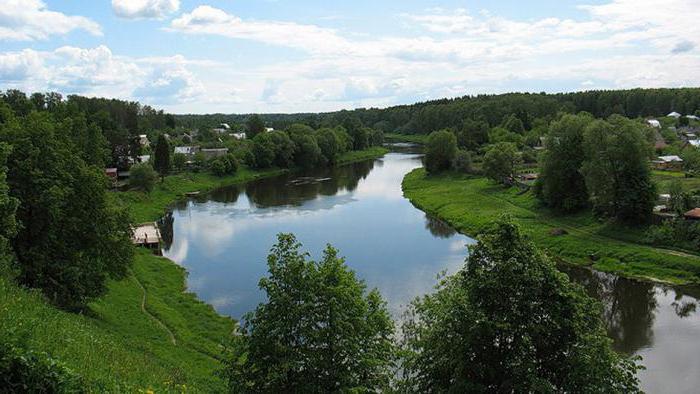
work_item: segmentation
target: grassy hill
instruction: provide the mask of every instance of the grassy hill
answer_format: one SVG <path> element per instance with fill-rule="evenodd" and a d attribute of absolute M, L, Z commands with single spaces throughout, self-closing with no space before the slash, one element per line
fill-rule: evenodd
<path fill-rule="evenodd" d="M 124 280 L 110 282 L 108 295 L 89 305 L 89 311 L 81 315 L 65 312 L 48 305 L 39 293 L 23 289 L 0 277 L 0 299 L 4 300 L 0 310 L 0 332 L 11 332 L 27 348 L 46 353 L 83 377 L 89 391 L 114 391 L 161 390 L 219 392 L 224 390 L 224 383 L 214 375 L 221 365 L 219 360 L 223 354 L 222 342 L 228 338 L 234 328 L 234 321 L 217 314 L 212 307 L 197 300 L 193 294 L 184 292 L 185 270 L 164 258 L 154 256 L 145 251 L 139 251 L 132 269 L 133 274 Z"/>

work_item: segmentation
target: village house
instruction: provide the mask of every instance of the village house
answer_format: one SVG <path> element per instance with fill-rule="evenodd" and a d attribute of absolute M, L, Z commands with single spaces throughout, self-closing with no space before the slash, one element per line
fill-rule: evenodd
<path fill-rule="evenodd" d="M 675 155 L 670 155 L 668 156 L 659 156 L 658 159 L 652 162 L 654 169 L 661 170 L 680 171 L 682 170 L 683 160 L 679 156 Z"/>
<path fill-rule="evenodd" d="M 188 157 L 188 158 L 192 158 L 196 153 L 200 151 L 200 147 L 198 146 L 178 146 L 174 148 L 174 153 L 177 154 L 182 154 Z"/>
<path fill-rule="evenodd" d="M 138 136 L 139 144 L 143 147 L 148 147 L 150 146 L 150 142 L 147 136 L 148 135 L 143 134 Z"/>
<path fill-rule="evenodd" d="M 232 137 L 239 140 L 243 140 L 246 139 L 247 136 L 245 132 L 236 132 L 238 133 L 234 133 L 228 134 Z"/>
<path fill-rule="evenodd" d="M 668 117 L 676 118 L 677 119 L 681 117 L 682 115 L 679 113 L 674 111 L 674 112 L 669 113 L 667 116 Z"/>
<path fill-rule="evenodd" d="M 226 123 L 222 123 L 217 127 L 212 129 L 212 131 L 219 134 L 223 134 L 228 133 L 231 129 L 230 125 L 229 125 Z"/>
<path fill-rule="evenodd" d="M 661 128 L 661 122 L 655 119 L 650 119 L 645 122 L 651 127 L 656 128 Z"/>

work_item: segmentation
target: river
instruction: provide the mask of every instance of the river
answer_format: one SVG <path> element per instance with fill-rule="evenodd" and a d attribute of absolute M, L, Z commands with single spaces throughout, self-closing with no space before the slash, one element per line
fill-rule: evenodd
<path fill-rule="evenodd" d="M 392 152 L 381 159 L 357 163 L 339 168 L 313 171 L 302 175 L 291 174 L 221 189 L 199 199 L 179 202 L 163 219 L 161 225 L 165 245 L 164 255 L 188 269 L 188 289 L 213 306 L 220 313 L 240 318 L 265 298 L 257 288 L 258 280 L 266 274 L 266 257 L 279 232 L 293 232 L 315 259 L 319 257 L 327 242 L 332 244 L 370 288 L 377 287 L 387 301 L 392 314 L 397 320 L 407 304 L 415 297 L 432 291 L 440 272 L 453 273 L 463 265 L 471 239 L 455 232 L 448 226 L 416 209 L 402 194 L 401 182 L 405 174 L 421 165 L 420 155 L 411 153 Z M 617 350 L 630 354 L 641 355 L 647 369 L 639 374 L 643 389 L 648 392 L 697 393 L 700 387 L 700 317 L 696 311 L 698 291 L 677 289 L 631 280 L 578 268 L 562 267 L 574 281 L 582 283 L 590 294 L 603 302 L 608 330 Z"/>

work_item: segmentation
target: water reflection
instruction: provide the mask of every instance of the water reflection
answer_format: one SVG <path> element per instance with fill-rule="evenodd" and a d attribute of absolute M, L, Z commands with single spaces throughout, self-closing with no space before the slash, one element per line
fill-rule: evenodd
<path fill-rule="evenodd" d="M 668 385 L 672 383 L 673 393 L 696 393 L 700 384 L 700 345 L 697 340 L 700 335 L 700 316 L 696 313 L 697 303 L 697 289 L 680 289 L 621 278 L 608 274 L 581 268 L 562 266 L 563 270 L 575 281 L 583 285 L 588 293 L 602 302 L 604 309 L 603 315 L 609 335 L 613 340 L 616 349 L 625 353 L 643 356 L 642 362 L 646 369 L 640 372 L 642 387 L 646 392 L 668 392 Z"/>
<path fill-rule="evenodd" d="M 190 200 L 176 206 L 171 215 L 163 220 L 163 225 L 171 225 L 172 242 L 165 242 L 165 255 L 186 267 L 189 272 L 188 287 L 222 313 L 237 317 L 250 310 L 263 299 L 257 288 L 258 280 L 266 274 L 266 255 L 278 232 L 293 232 L 316 258 L 329 241 L 347 258 L 347 262 L 370 287 L 378 287 L 387 300 L 392 313 L 397 317 L 411 299 L 432 289 L 437 273 L 444 270 L 453 272 L 463 265 L 468 238 L 456 233 L 443 223 L 427 217 L 402 197 L 401 182 L 406 173 L 422 164 L 418 155 L 393 153 L 381 160 L 364 162 L 329 170 L 319 170 L 301 174 L 290 174 L 245 185 L 218 190 L 206 199 Z"/>

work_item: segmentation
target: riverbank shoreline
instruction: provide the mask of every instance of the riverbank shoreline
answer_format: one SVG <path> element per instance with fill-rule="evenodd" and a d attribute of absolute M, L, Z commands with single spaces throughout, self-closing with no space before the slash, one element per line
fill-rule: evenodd
<path fill-rule="evenodd" d="M 424 169 L 416 169 L 405 176 L 402 185 L 403 195 L 417 208 L 448 223 L 457 231 L 473 238 L 487 225 L 503 213 L 509 213 L 517 220 L 537 245 L 546 250 L 551 255 L 569 264 L 587 266 L 599 271 L 613 273 L 624 277 L 673 285 L 696 285 L 700 283 L 700 256 L 685 252 L 658 248 L 630 241 L 640 237 L 642 232 L 600 222 L 587 213 L 563 217 L 557 216 L 539 207 L 531 192 L 520 194 L 513 188 L 508 189 L 480 177 L 455 174 L 427 176 Z"/>

